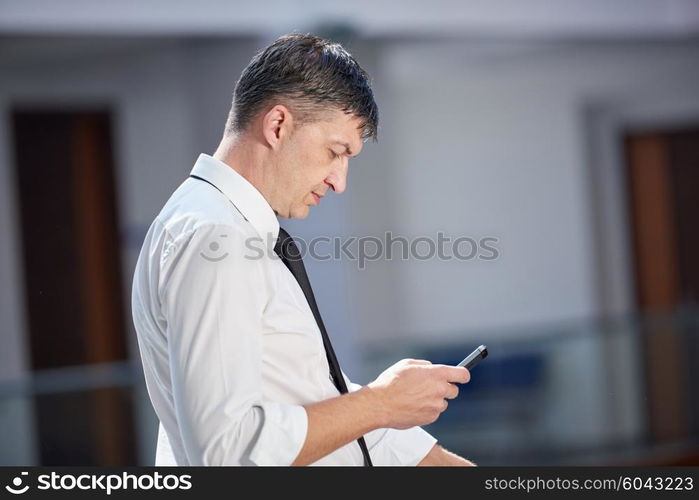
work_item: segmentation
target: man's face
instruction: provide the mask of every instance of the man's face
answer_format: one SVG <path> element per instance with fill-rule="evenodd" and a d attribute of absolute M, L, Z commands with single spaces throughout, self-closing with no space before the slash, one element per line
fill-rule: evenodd
<path fill-rule="evenodd" d="M 358 155 L 362 147 L 361 131 L 358 127 L 361 122 L 356 116 L 333 110 L 322 120 L 297 126 L 286 142 L 280 154 L 276 177 L 275 212 L 282 217 L 303 219 L 308 215 L 311 207 L 317 205 L 322 197 L 331 189 L 340 194 L 345 190 L 349 158 Z"/>

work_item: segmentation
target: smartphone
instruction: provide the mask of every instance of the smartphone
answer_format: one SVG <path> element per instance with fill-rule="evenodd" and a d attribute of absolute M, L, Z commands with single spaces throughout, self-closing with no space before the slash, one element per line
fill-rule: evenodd
<path fill-rule="evenodd" d="M 465 367 L 470 370 L 474 367 L 481 361 L 487 357 L 488 353 L 487 349 L 485 345 L 481 345 L 477 348 L 456 366 Z"/>

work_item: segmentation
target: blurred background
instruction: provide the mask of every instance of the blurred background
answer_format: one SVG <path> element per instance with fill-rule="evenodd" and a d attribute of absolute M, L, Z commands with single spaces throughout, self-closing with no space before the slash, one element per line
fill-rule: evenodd
<path fill-rule="evenodd" d="M 280 221 L 291 233 L 304 238 L 398 235 L 497 238 L 496 260 L 378 259 L 361 270 L 353 260 L 305 260 L 319 305 L 344 369 L 355 382 L 366 383 L 403 356 L 455 364 L 481 343 L 491 352 L 440 419 L 428 428 L 446 447 L 484 465 L 699 465 L 699 262 L 699 2 L 691 0 L 464 1 L 238 2 L 218 0 L 170 1 L 0 0 L 0 465 L 153 465 L 158 422 L 147 395 L 130 310 L 131 278 L 141 244 L 151 221 L 203 151 L 212 155 L 221 138 L 235 82 L 252 55 L 279 36 L 292 31 L 310 32 L 341 42 L 371 75 L 381 115 L 378 144 L 368 143 L 351 165 L 346 193 L 330 196 L 305 221 Z"/>

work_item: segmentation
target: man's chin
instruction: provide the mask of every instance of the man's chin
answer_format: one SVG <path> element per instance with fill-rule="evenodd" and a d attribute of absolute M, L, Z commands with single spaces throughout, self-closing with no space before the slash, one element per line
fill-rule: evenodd
<path fill-rule="evenodd" d="M 300 219 L 304 219 L 309 215 L 310 211 L 309 207 L 306 207 L 299 212 L 301 213 L 295 214 L 294 214 L 293 218 Z"/>
<path fill-rule="evenodd" d="M 295 208 L 291 210 L 289 214 L 285 216 L 277 214 L 284 218 L 289 219 L 305 219 L 309 215 L 310 211 L 310 206 L 305 206 L 301 208 Z"/>

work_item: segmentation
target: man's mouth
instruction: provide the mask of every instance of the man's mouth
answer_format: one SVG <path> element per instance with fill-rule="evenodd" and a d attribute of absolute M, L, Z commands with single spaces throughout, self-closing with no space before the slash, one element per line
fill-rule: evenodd
<path fill-rule="evenodd" d="M 317 206 L 319 204 L 322 197 L 323 196 L 320 196 L 314 192 L 312 192 L 313 200 L 314 198 L 314 204 Z"/>

